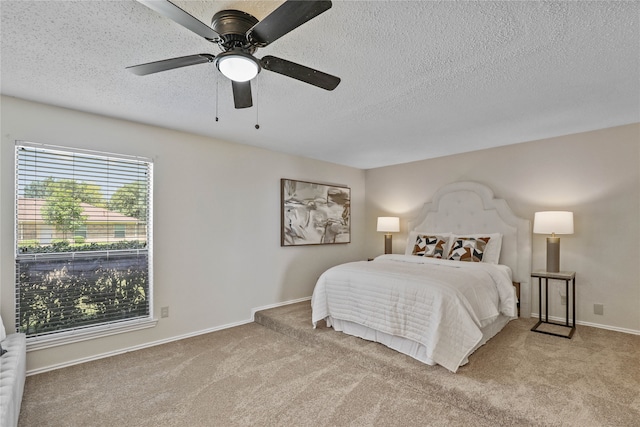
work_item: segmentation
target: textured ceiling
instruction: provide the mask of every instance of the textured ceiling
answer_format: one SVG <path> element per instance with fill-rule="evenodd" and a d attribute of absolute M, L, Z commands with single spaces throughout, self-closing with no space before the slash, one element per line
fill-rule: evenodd
<path fill-rule="evenodd" d="M 614 126 L 640 121 L 640 6 L 638 2 L 535 1 L 463 2 L 437 1 L 333 1 L 333 8 L 256 53 L 257 58 L 272 54 L 343 78 L 341 83 L 332 93 L 265 70 L 253 82 L 254 108 L 234 110 L 230 82 L 220 75 L 213 64 L 205 64 L 139 77 L 125 70 L 126 66 L 199 53 L 219 54 L 218 47 L 135 1 L 0 1 L 1 23 L 1 94 L 194 133 L 365 169 Z M 174 1 L 179 6 L 207 24 L 216 10 L 238 8 L 262 19 L 282 2 L 254 1 Z"/>

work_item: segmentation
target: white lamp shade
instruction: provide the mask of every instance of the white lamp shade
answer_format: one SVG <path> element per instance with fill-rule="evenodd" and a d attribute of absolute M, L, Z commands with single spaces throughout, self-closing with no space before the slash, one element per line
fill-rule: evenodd
<path fill-rule="evenodd" d="M 534 221 L 533 233 L 540 234 L 574 234 L 573 212 L 563 211 L 545 211 L 541 212 L 535 212 Z"/>
<path fill-rule="evenodd" d="M 259 73 L 260 69 L 256 61 L 246 55 L 230 54 L 226 56 L 220 55 L 217 64 L 218 68 L 223 75 L 232 80 L 239 82 L 243 82 L 251 80 Z"/>
<path fill-rule="evenodd" d="M 377 224 L 377 232 L 399 232 L 400 229 L 399 224 L 399 217 L 378 217 Z"/>

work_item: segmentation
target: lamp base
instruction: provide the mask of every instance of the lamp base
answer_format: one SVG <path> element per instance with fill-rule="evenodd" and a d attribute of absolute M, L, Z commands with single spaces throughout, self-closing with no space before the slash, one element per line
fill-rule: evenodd
<path fill-rule="evenodd" d="M 547 262 L 546 272 L 559 272 L 560 260 L 559 261 L 560 251 L 560 237 L 547 237 Z"/>
<path fill-rule="evenodd" d="M 392 252 L 392 235 L 390 234 L 385 234 L 384 238 L 385 254 L 391 254 Z"/>

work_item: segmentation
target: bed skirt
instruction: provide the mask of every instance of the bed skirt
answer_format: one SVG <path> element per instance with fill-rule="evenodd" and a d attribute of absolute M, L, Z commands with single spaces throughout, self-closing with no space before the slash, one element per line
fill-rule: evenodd
<path fill-rule="evenodd" d="M 392 335 L 369 328 L 353 322 L 338 319 L 328 316 L 325 320 L 328 326 L 338 331 L 370 341 L 380 343 L 392 349 L 409 356 L 428 365 L 435 365 L 438 364 L 428 357 L 425 346 L 412 340 Z M 509 321 L 514 318 L 500 315 L 495 321 L 481 329 L 483 334 L 482 338 L 479 342 L 466 356 L 460 366 L 462 366 L 468 363 L 468 357 L 478 348 L 483 345 L 490 339 L 503 329 Z"/>

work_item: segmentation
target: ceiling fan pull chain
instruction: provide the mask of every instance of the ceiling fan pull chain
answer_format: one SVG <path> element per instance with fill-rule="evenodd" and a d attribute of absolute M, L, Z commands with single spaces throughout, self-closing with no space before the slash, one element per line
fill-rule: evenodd
<path fill-rule="evenodd" d="M 257 77 L 254 81 L 255 81 L 256 91 L 256 120 L 255 129 L 257 130 L 260 128 L 259 123 L 259 85 Z"/>
<path fill-rule="evenodd" d="M 219 121 L 218 114 L 218 80 L 216 77 L 216 81 L 215 100 L 215 121 L 217 122 Z"/>

